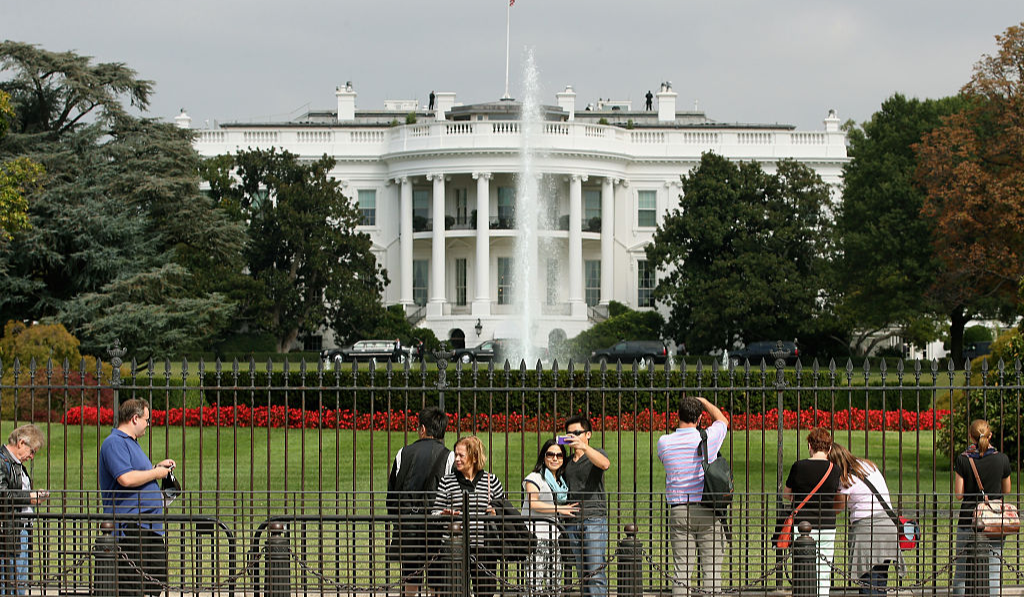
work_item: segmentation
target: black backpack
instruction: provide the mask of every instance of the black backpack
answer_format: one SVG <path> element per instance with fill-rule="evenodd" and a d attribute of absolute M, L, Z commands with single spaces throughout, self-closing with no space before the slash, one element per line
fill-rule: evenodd
<path fill-rule="evenodd" d="M 704 484 L 701 503 L 712 508 L 719 517 L 724 516 L 733 499 L 734 487 L 734 479 L 730 463 L 719 453 L 715 461 L 709 463 L 707 431 L 701 428 L 700 432 L 701 440 L 700 448 L 703 455 L 702 467 L 704 474 Z"/>

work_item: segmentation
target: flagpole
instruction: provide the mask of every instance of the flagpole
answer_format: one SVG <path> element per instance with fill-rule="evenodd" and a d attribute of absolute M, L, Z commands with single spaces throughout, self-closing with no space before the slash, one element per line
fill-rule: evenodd
<path fill-rule="evenodd" d="M 509 58 L 510 36 L 510 8 L 514 1 L 515 0 L 510 0 L 506 6 L 506 61 L 505 84 L 505 90 L 503 99 L 511 99 L 509 92 Z"/>

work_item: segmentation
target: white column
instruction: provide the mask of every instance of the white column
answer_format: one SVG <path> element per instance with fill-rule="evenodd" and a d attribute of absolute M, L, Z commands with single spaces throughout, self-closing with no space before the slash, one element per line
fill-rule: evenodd
<path fill-rule="evenodd" d="M 446 301 L 445 294 L 446 275 L 445 268 L 445 184 L 443 174 L 431 174 L 426 177 L 433 182 L 432 221 L 432 250 L 430 280 L 430 295 L 427 312 L 427 317 L 443 315 L 444 305 Z"/>
<path fill-rule="evenodd" d="M 491 311 L 491 302 L 489 297 L 490 279 L 490 271 L 489 242 L 490 238 L 489 223 L 489 183 L 492 173 L 483 173 L 477 172 L 472 175 L 477 182 L 476 208 L 477 212 L 476 229 L 475 278 L 475 295 L 472 305 L 472 314 L 478 317 L 489 316 Z"/>
<path fill-rule="evenodd" d="M 613 286 L 613 262 L 614 232 L 614 182 L 613 178 L 605 177 L 602 182 L 601 197 L 601 293 L 600 304 L 607 305 L 612 300 Z"/>
<path fill-rule="evenodd" d="M 664 201 L 659 201 L 657 207 L 656 223 L 660 226 L 670 211 L 678 207 L 681 182 L 679 178 L 670 178 L 664 182 L 666 190 L 666 196 Z"/>
<path fill-rule="evenodd" d="M 584 175 L 571 175 L 570 180 L 569 205 L 569 232 L 568 236 L 569 270 L 569 296 L 570 312 L 573 317 L 586 316 L 586 306 L 583 293 L 582 225 L 582 182 L 588 178 Z"/>
<path fill-rule="evenodd" d="M 408 312 L 413 304 L 413 237 L 412 214 L 412 186 L 407 177 L 395 178 L 395 184 L 400 186 L 399 192 L 400 198 L 400 302 Z"/>

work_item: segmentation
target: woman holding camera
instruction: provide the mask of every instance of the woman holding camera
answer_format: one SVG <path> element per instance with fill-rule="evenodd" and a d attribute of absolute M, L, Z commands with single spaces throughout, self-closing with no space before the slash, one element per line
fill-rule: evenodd
<path fill-rule="evenodd" d="M 497 558 L 480 548 L 485 547 L 485 516 L 496 514 L 491 503 L 505 497 L 504 487 L 497 476 L 484 470 L 486 456 L 482 441 L 474 435 L 459 439 L 454 448 L 454 471 L 443 476 L 439 483 L 433 510 L 435 514 L 448 515 L 461 520 L 464 501 L 464 495 L 468 496 L 468 514 L 469 528 L 462 531 L 469 533 L 470 555 L 476 565 L 471 565 L 470 576 L 472 580 L 474 594 L 478 597 L 491 597 L 496 591 L 496 580 Z"/>
<path fill-rule="evenodd" d="M 574 516 L 578 511 L 578 504 L 568 504 L 568 486 L 562 477 L 568 455 L 563 445 L 558 444 L 555 439 L 548 439 L 540 449 L 535 466 L 523 481 L 524 500 L 522 508 L 523 515 L 533 517 L 532 528 L 537 538 L 537 546 L 532 559 L 526 567 L 527 582 L 542 594 L 554 594 L 561 583 L 562 573 L 560 553 L 558 544 L 560 533 L 556 520 L 558 516 Z"/>
<path fill-rule="evenodd" d="M 1000 593 L 1000 580 L 1003 539 L 986 536 L 976 532 L 973 526 L 973 514 L 976 506 L 984 500 L 982 490 L 991 499 L 1000 499 L 1011 492 L 1011 465 L 1007 456 L 997 451 L 991 444 L 992 432 L 986 420 L 979 419 L 971 422 L 968 432 L 972 442 L 965 451 L 956 458 L 954 465 L 954 493 L 956 498 L 962 501 L 958 519 L 956 539 L 956 564 L 953 583 L 954 595 L 964 595 L 966 587 L 971 560 L 975 558 L 987 560 L 988 594 L 994 596 Z M 973 554 L 975 540 L 978 555 Z M 981 488 L 976 480 L 979 476 L 981 481 Z"/>

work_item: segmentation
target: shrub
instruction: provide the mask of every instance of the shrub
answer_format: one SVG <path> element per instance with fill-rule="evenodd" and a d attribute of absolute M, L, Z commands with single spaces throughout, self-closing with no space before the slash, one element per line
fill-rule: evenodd
<path fill-rule="evenodd" d="M 61 324 L 27 324 L 10 320 L 5 326 L 3 336 L 0 340 L 0 358 L 4 363 L 3 375 L 0 381 L 4 387 L 0 397 L 2 404 L 0 416 L 5 420 L 57 421 L 67 407 L 81 404 L 92 405 L 112 403 L 113 393 L 110 389 L 98 390 L 92 389 L 100 383 L 109 383 L 112 370 L 109 364 L 104 364 L 98 381 L 97 374 L 97 360 L 93 357 L 82 357 L 78 349 L 80 342 Z M 16 358 L 20 366 L 17 379 L 12 365 Z M 34 360 L 35 368 L 30 370 Z"/>
<path fill-rule="evenodd" d="M 23 367 L 28 367 L 33 358 L 38 367 L 45 367 L 48 359 L 59 365 L 66 360 L 74 366 L 80 361 L 81 355 L 78 348 L 81 343 L 61 324 L 38 324 L 28 325 L 19 321 L 8 321 L 4 328 L 4 333 L 0 341 L 0 358 L 7 367 L 11 366 L 17 357 Z"/>
<path fill-rule="evenodd" d="M 416 124 L 417 120 L 417 116 L 415 112 L 411 112 L 406 115 L 405 122 L 408 125 Z"/>

